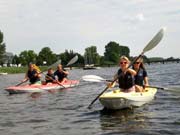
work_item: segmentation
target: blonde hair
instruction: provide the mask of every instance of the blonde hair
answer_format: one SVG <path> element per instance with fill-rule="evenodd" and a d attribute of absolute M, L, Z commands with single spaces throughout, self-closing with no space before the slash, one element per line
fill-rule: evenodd
<path fill-rule="evenodd" d="M 128 61 L 126 62 L 130 63 L 130 60 L 128 59 L 129 58 L 123 55 L 120 57 L 120 61 L 123 60 Z"/>

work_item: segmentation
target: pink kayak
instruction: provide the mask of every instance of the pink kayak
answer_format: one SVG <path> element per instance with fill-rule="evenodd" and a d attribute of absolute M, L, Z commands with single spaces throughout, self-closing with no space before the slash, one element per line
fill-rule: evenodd
<path fill-rule="evenodd" d="M 4 89 L 9 92 L 11 94 L 26 93 L 38 92 L 42 92 L 46 90 L 56 90 L 66 88 L 74 87 L 78 85 L 79 83 L 79 81 L 77 80 L 69 80 L 65 81 L 66 82 L 60 84 L 54 83 L 43 84 L 29 85 L 29 84 L 17 86 L 11 86 L 7 88 Z"/>

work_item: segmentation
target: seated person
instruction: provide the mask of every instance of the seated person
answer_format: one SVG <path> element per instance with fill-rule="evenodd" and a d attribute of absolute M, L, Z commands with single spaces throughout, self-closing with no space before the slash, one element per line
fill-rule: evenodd
<path fill-rule="evenodd" d="M 142 92 L 146 91 L 144 89 L 144 87 L 149 86 L 148 79 L 147 71 L 146 70 L 143 63 L 143 58 L 139 58 L 133 65 L 133 69 L 138 73 L 135 75 L 135 84 L 136 92 Z"/>
<path fill-rule="evenodd" d="M 25 77 L 22 81 L 23 82 L 25 82 L 29 80 L 30 84 L 41 84 L 40 77 L 41 79 L 41 75 L 37 70 L 34 65 L 35 64 L 30 63 L 28 68 L 28 72 L 27 70 Z"/>
<path fill-rule="evenodd" d="M 62 83 L 66 81 L 68 79 L 66 78 L 69 73 L 69 72 L 64 69 L 63 69 L 61 64 L 60 63 L 57 67 L 57 69 L 54 74 L 54 76 L 57 76 L 59 82 Z"/>
<path fill-rule="evenodd" d="M 54 74 L 54 72 L 52 68 L 49 68 L 47 73 L 45 77 L 46 83 L 46 84 L 49 83 L 55 83 L 56 81 Z"/>
<path fill-rule="evenodd" d="M 128 68 L 130 63 L 129 59 L 125 56 L 121 56 L 119 61 L 119 65 L 120 67 L 117 74 L 116 73 L 115 78 L 117 78 L 117 81 L 119 85 L 120 90 L 123 92 L 135 92 L 135 83 L 134 79 L 135 81 L 134 76 L 136 75 L 136 71 L 132 69 Z M 113 83 L 108 84 L 108 87 L 113 87 L 115 84 L 115 82 Z"/>

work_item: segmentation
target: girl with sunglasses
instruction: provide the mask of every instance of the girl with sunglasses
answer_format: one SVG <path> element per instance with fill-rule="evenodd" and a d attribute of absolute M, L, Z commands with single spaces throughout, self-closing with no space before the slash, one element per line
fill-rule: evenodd
<path fill-rule="evenodd" d="M 118 80 L 119 88 L 122 90 L 120 91 L 127 92 L 131 92 L 135 91 L 135 80 L 134 76 L 136 75 L 136 71 L 132 69 L 128 68 L 130 63 L 129 59 L 125 56 L 121 56 L 120 59 L 119 63 L 120 69 L 119 68 L 118 73 L 114 76 L 118 78 Z M 110 86 L 114 86 L 114 84 L 110 84 Z"/>
<path fill-rule="evenodd" d="M 143 86 L 144 87 L 145 87 L 149 85 L 148 80 L 148 78 L 146 70 L 143 63 L 143 58 L 139 58 L 133 65 L 133 69 L 135 70 L 137 74 L 135 76 L 135 86 L 136 92 L 143 92 L 144 90 Z"/>

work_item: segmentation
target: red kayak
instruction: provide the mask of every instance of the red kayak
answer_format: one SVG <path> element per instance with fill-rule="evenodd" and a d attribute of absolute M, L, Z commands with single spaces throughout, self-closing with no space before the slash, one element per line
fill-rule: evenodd
<path fill-rule="evenodd" d="M 7 88 L 4 89 L 9 92 L 11 94 L 26 93 L 38 92 L 42 92 L 46 90 L 56 90 L 66 88 L 74 87 L 78 85 L 79 83 L 79 81 L 77 80 L 66 80 L 65 82 L 60 84 L 54 83 L 43 84 L 29 85 L 30 84 L 25 85 L 15 86 L 11 86 Z"/>

